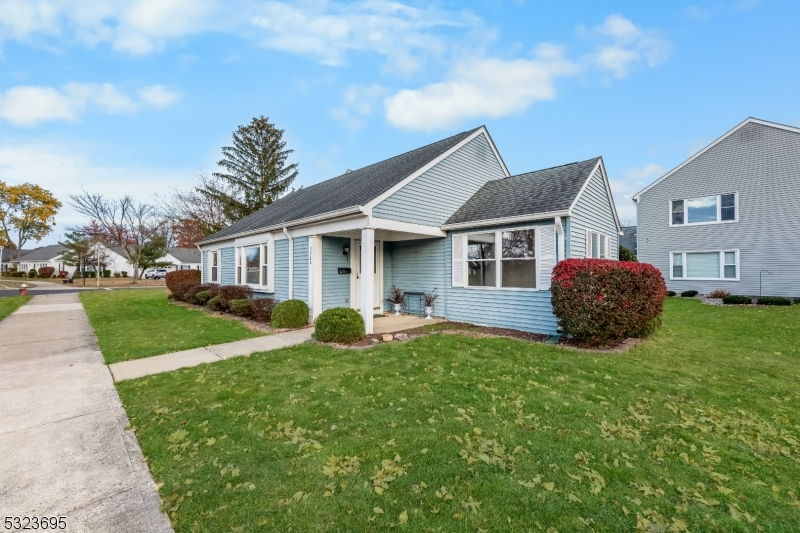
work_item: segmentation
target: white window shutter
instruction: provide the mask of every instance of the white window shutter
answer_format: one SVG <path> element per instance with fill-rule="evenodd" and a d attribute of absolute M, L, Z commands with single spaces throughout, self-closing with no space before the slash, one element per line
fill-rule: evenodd
<path fill-rule="evenodd" d="M 453 287 L 461 287 L 465 286 L 465 282 L 464 278 L 465 274 L 465 241 L 466 235 L 462 234 L 452 234 L 452 270 L 451 274 L 452 284 Z"/>
<path fill-rule="evenodd" d="M 556 263 L 555 226 L 541 226 L 539 229 L 539 248 L 538 246 L 539 256 L 537 259 L 539 267 L 539 289 L 544 290 L 549 290 L 551 285 L 552 271 Z"/>
<path fill-rule="evenodd" d="M 274 238 L 268 241 L 267 246 L 267 275 L 268 279 L 267 288 L 268 292 L 275 292 L 275 272 L 276 268 L 275 261 L 275 242 Z"/>
<path fill-rule="evenodd" d="M 587 258 L 591 258 L 592 256 L 591 245 L 591 231 L 587 229 L 586 232 L 585 253 L 584 257 Z"/>

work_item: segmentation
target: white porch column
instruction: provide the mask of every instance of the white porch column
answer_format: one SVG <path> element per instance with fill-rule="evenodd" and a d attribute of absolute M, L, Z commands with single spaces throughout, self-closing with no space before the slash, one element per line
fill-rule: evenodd
<path fill-rule="evenodd" d="M 309 284 L 309 292 L 311 319 L 312 324 L 322 311 L 322 236 L 309 236 L 309 272 L 308 276 Z"/>
<path fill-rule="evenodd" d="M 374 280 L 374 266 L 375 256 L 374 252 L 375 238 L 375 230 L 372 228 L 363 228 L 361 234 L 361 310 L 365 325 L 365 329 L 367 334 L 373 333 L 373 320 Z"/>

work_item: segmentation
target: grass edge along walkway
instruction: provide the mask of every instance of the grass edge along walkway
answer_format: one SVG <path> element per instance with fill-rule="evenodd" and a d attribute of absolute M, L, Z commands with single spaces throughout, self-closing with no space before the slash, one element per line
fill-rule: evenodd
<path fill-rule="evenodd" d="M 167 298 L 167 290 L 158 288 L 153 289 L 81 292 L 80 297 L 98 339 L 99 346 L 107 364 L 136 359 L 263 336 L 264 333 L 251 330 L 237 321 L 210 315 L 201 310 L 197 310 L 171 304 Z"/>
<path fill-rule="evenodd" d="M 696 301 L 667 301 L 663 327 L 650 339 L 622 355 L 585 353 L 511 340 L 439 335 L 352 352 L 311 343 L 116 384 L 141 444 L 176 532 L 233 531 L 383 531 L 395 526 L 400 531 L 602 531 L 727 532 L 800 530 L 800 413 L 797 387 L 800 327 L 800 308 L 730 308 L 706 306 Z"/>
<path fill-rule="evenodd" d="M 29 301 L 33 297 L 29 295 L 27 296 L 13 296 L 0 298 L 0 320 L 2 320 L 14 312 Z"/>

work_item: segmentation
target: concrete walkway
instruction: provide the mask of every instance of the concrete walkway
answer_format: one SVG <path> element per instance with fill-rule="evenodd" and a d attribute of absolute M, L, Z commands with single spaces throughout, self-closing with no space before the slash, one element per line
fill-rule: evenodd
<path fill-rule="evenodd" d="M 4 516 L 66 516 L 68 532 L 111 533 L 172 532 L 168 518 L 159 511 L 160 499 L 133 432 L 126 429 L 129 424 L 109 372 L 97 347 L 94 333 L 75 293 L 37 297 L 0 323 L 0 485 L 0 512 Z"/>
<path fill-rule="evenodd" d="M 314 329 L 310 327 L 277 334 L 199 348 L 110 364 L 109 368 L 114 378 L 117 382 L 198 365 L 222 360 L 234 357 L 245 356 L 258 352 L 269 351 L 299 344 L 311 339 Z"/>

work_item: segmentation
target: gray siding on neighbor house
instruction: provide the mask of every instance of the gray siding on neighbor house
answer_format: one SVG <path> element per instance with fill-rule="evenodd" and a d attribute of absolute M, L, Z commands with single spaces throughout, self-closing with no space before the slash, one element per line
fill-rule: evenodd
<path fill-rule="evenodd" d="M 309 257 L 308 252 L 309 248 L 308 243 L 308 237 L 298 237 L 294 239 L 294 255 L 293 298 L 309 303 L 308 291 Z"/>
<path fill-rule="evenodd" d="M 403 291 L 422 292 L 431 292 L 435 289 L 440 296 L 435 305 L 434 316 L 445 316 L 446 306 L 444 295 L 445 275 L 444 271 L 445 259 L 445 238 L 434 238 L 386 243 L 390 249 L 391 262 L 386 262 L 387 255 L 384 251 L 384 271 L 389 263 L 391 283 L 386 284 L 386 273 L 384 280 L 384 292 L 387 293 L 392 283 Z M 418 304 L 415 300 L 411 305 L 411 309 L 416 311 Z M 393 308 L 392 304 L 387 303 L 385 308 L 388 310 Z"/>
<path fill-rule="evenodd" d="M 534 223 L 520 224 L 510 226 L 479 228 L 454 232 L 445 239 L 444 277 L 446 308 L 446 319 L 490 326 L 509 328 L 546 334 L 555 334 L 558 326 L 556 317 L 552 314 L 551 295 L 550 291 L 535 291 L 452 287 L 452 234 L 471 233 L 537 225 L 553 225 L 553 219 Z"/>
<path fill-rule="evenodd" d="M 236 283 L 235 266 L 235 247 L 230 247 L 226 248 L 219 249 L 220 257 L 220 284 L 225 285 L 232 285 Z"/>
<path fill-rule="evenodd" d="M 350 244 L 350 238 L 345 238 L 322 236 L 322 310 L 338 307 L 350 307 L 350 274 L 338 274 L 338 268 L 350 268 L 349 256 L 342 255 L 343 246 Z"/>
<path fill-rule="evenodd" d="M 693 289 L 705 294 L 715 289 L 724 289 L 734 294 L 759 295 L 759 271 L 767 268 L 772 274 L 763 273 L 763 295 L 800 296 L 800 217 L 798 213 L 798 197 L 800 193 L 800 134 L 774 127 L 753 123 L 748 123 L 676 172 L 641 195 L 638 207 L 638 257 L 640 261 L 651 263 L 661 270 L 670 290 L 680 292 Z M 670 280 L 670 252 L 732 250 L 740 250 L 739 281 L 714 280 L 710 281 Z M 738 222 L 669 227 L 671 200 L 697 197 L 738 192 Z"/>
<path fill-rule="evenodd" d="M 373 209 L 373 216 L 400 221 L 435 226 L 440 226 L 479 189 L 488 181 L 506 177 L 485 135 L 480 135 L 387 198 Z"/>
<path fill-rule="evenodd" d="M 586 256 L 586 233 L 588 229 L 608 235 L 610 243 L 610 259 L 618 259 L 618 250 L 619 236 L 611 204 L 612 200 L 608 194 L 600 168 L 598 168 L 594 173 L 583 191 L 578 198 L 573 209 L 569 227 L 569 252 L 568 257 L 582 258 Z"/>

